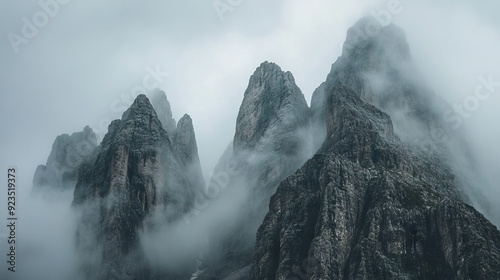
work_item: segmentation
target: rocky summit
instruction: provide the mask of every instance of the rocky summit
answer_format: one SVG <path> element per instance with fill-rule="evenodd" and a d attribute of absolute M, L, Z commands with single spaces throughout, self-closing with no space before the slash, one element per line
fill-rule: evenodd
<path fill-rule="evenodd" d="M 180 131 L 176 133 L 178 140 L 174 146 L 146 95 L 139 95 L 129 109 L 123 114 L 122 119 L 111 122 L 108 132 L 96 152 L 94 160 L 83 167 L 76 185 L 73 204 L 77 211 L 81 211 L 81 218 L 77 232 L 77 247 L 82 255 L 82 272 L 86 279 L 150 279 L 167 276 L 150 268 L 140 248 L 139 231 L 152 230 L 159 225 L 146 219 L 154 215 L 160 217 L 160 222 L 167 224 L 177 220 L 192 207 L 196 195 L 201 192 L 203 187 L 197 179 L 202 177 L 201 170 L 191 167 L 192 163 L 198 160 L 196 144 L 189 117 L 185 117 L 183 122 L 179 125 Z M 183 272 L 180 270 L 167 273 L 169 277 Z"/>
<path fill-rule="evenodd" d="M 221 279 L 236 274 L 247 275 L 250 268 L 256 232 L 265 215 L 270 196 L 274 193 L 280 181 L 295 171 L 307 160 L 311 152 L 308 145 L 310 124 L 310 112 L 304 97 L 290 72 L 285 72 L 275 63 L 264 62 L 255 71 L 251 77 L 242 102 L 237 119 L 234 140 L 221 158 L 214 172 L 214 176 L 209 185 L 209 189 L 218 189 L 222 192 L 210 202 L 213 207 L 208 207 L 207 212 L 222 205 L 239 205 L 232 216 L 223 220 L 225 227 L 218 229 L 209 230 L 211 242 L 210 249 L 204 262 L 206 269 L 197 279 Z"/>

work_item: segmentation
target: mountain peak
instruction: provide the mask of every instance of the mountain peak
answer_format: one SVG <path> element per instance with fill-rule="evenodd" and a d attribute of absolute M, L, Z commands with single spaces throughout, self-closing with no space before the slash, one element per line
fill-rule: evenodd
<path fill-rule="evenodd" d="M 371 16 L 367 16 L 360 19 L 348 30 L 346 40 L 343 47 L 343 54 L 341 55 L 348 57 L 352 55 L 357 56 L 364 54 L 382 53 L 389 54 L 396 58 L 406 60 L 410 59 L 410 49 L 407 41 L 405 32 L 399 27 L 392 23 L 384 25 L 375 18 Z"/>
<path fill-rule="evenodd" d="M 324 90 L 318 90 L 314 99 L 326 101 L 327 96 L 333 92 L 336 85 L 340 82 L 354 94 L 358 95 L 362 100 L 380 109 L 391 116 L 396 133 L 406 141 L 419 145 L 428 139 L 428 129 L 430 121 L 439 120 L 439 112 L 433 109 L 434 104 L 438 104 L 435 97 L 422 81 L 418 71 L 413 62 L 405 33 L 401 28 L 391 23 L 384 26 L 374 17 L 366 17 L 361 19 L 352 27 L 348 31 L 342 54 L 332 66 L 325 83 Z M 417 129 L 408 130 L 406 123 L 410 118 Z M 321 112 L 324 108 L 314 103 L 316 111 Z"/>
<path fill-rule="evenodd" d="M 177 155 L 183 159 L 182 161 L 193 162 L 191 161 L 195 160 L 199 163 L 196 139 L 193 125 L 191 117 L 187 114 L 183 114 L 185 115 L 179 120 L 177 130 L 174 139 L 175 150 Z"/>
<path fill-rule="evenodd" d="M 274 80 L 278 78 L 285 80 L 294 85 L 295 81 L 293 76 L 290 71 L 285 72 L 276 64 L 272 62 L 265 61 L 257 68 L 253 74 L 250 79 L 250 83 L 263 83 L 267 81 Z"/>
<path fill-rule="evenodd" d="M 382 27 L 374 18 L 363 18 L 349 30 L 343 54 L 334 64 L 326 82 L 315 91 L 311 105 L 314 120 L 326 128 L 327 136 L 320 150 L 297 171 L 280 182 L 269 203 L 269 210 L 257 233 L 250 279 L 488 279 L 499 278 L 500 242 L 500 232 L 484 217 L 464 202 L 460 180 L 448 163 L 454 156 L 429 154 L 418 146 L 427 136 L 430 122 L 438 119 L 439 111 L 434 112 L 432 106 L 434 100 L 416 78 L 404 32 L 392 24 Z M 461 153 L 456 147 L 452 153 Z"/>
<path fill-rule="evenodd" d="M 173 116 L 170 103 L 167 98 L 167 96 L 164 91 L 159 89 L 155 89 L 149 96 L 150 96 L 151 103 L 158 116 L 159 119 L 167 133 L 171 136 L 175 133 L 176 127 L 176 122 Z"/>
<path fill-rule="evenodd" d="M 136 98 L 131 106 L 123 113 L 122 117 L 122 121 L 125 121 L 135 117 L 136 115 L 141 114 L 147 113 L 154 112 L 156 113 L 154 109 L 146 95 L 142 94 L 141 94 L 136 97 Z"/>
<path fill-rule="evenodd" d="M 146 259 L 139 249 L 140 245 L 139 231 L 152 233 L 157 223 L 151 220 L 147 228 L 143 228 L 148 218 L 154 216 L 163 223 L 174 222 L 193 206 L 195 196 L 204 187 L 191 120 L 186 117 L 180 123 L 181 128 L 186 122 L 189 128 L 170 137 L 163 127 L 152 105 L 147 97 L 141 93 L 120 119 L 112 122 L 102 142 L 90 163 L 82 166 L 75 188 L 73 206 L 82 211 L 82 220 L 77 229 L 78 250 L 82 252 L 81 265 L 87 279 L 134 279 L 146 270 L 150 273 L 155 269 L 142 261 L 134 261 Z M 103 266 L 96 266 L 94 260 L 97 255 L 103 258 Z"/>
<path fill-rule="evenodd" d="M 265 61 L 260 64 L 260 65 L 257 69 L 257 70 L 261 69 L 263 71 L 282 71 L 280 67 L 276 63 L 267 61 Z"/>
<path fill-rule="evenodd" d="M 296 84 L 292 74 L 289 72 L 282 71 L 280 67 L 273 63 L 263 62 L 255 71 L 250 79 L 249 84 L 244 94 L 244 98 L 238 116 L 237 121 L 236 132 L 234 140 L 234 147 L 243 149 L 250 148 L 255 148 L 258 142 L 265 142 L 262 138 L 275 139 L 274 142 L 278 139 L 274 136 L 284 135 L 284 132 L 292 131 L 306 123 L 309 115 L 309 109 L 300 88 Z M 286 150 L 286 146 L 282 148 Z M 276 150 L 281 148 L 276 147 Z"/>
<path fill-rule="evenodd" d="M 184 114 L 182 118 L 179 120 L 176 132 L 173 139 L 174 150 L 179 162 L 185 166 L 188 171 L 188 181 L 195 191 L 201 191 L 205 186 L 198 151 L 196 138 L 193 123 L 191 118 L 188 114 Z"/>

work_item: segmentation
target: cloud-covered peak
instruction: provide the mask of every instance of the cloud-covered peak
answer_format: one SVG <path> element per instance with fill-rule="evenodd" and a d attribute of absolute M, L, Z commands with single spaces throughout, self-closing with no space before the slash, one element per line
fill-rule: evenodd
<path fill-rule="evenodd" d="M 156 89 L 149 95 L 151 103 L 158 116 L 158 117 L 162 124 L 164 129 L 166 130 L 169 136 L 173 135 L 176 129 L 176 122 L 173 116 L 170 103 L 168 100 L 166 95 L 164 91 Z"/>
<path fill-rule="evenodd" d="M 343 46 L 343 56 L 349 57 L 352 56 L 362 56 L 367 62 L 374 55 L 385 53 L 395 57 L 399 60 L 406 60 L 410 59 L 410 49 L 406 37 L 406 33 L 399 27 L 392 23 L 387 23 L 381 18 L 377 18 L 370 16 L 366 16 L 359 20 L 348 30 L 346 40 Z"/>

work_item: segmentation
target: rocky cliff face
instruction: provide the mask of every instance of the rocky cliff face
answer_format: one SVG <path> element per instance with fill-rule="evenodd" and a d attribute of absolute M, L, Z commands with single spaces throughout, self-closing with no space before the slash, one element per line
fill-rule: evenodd
<path fill-rule="evenodd" d="M 186 175 L 190 183 L 190 185 L 200 192 L 205 189 L 205 183 L 202 172 L 198 151 L 194 129 L 191 117 L 189 115 L 185 114 L 178 122 L 176 131 L 173 140 L 173 145 L 174 153 L 186 171 Z"/>
<path fill-rule="evenodd" d="M 123 114 L 122 119 L 111 122 L 108 132 L 94 155 L 94 160 L 83 166 L 75 189 L 73 205 L 81 214 L 77 235 L 78 248 L 82 256 L 82 271 L 87 279 L 155 279 L 159 277 L 175 277 L 185 272 L 181 269 L 163 274 L 150 268 L 139 245 L 139 231 L 153 230 L 159 225 L 146 219 L 152 216 L 159 217 L 160 224 L 167 224 L 177 220 L 192 207 L 194 199 L 201 187 L 193 178 L 199 178 L 202 174 L 195 174 L 198 170 L 189 168 L 189 173 L 186 166 L 197 160 L 196 145 L 190 119 L 186 116 L 180 124 L 176 145 L 172 143 L 168 133 L 163 127 L 147 97 L 140 94 L 130 108 Z"/>
<path fill-rule="evenodd" d="M 88 161 L 95 148 L 97 147 L 97 141 L 96 136 L 90 127 L 86 126 L 81 132 L 74 133 L 70 135 L 64 134 L 57 137 L 52 146 L 52 149 L 45 165 L 39 165 L 36 170 L 33 180 L 33 192 L 37 193 L 45 191 L 48 189 L 55 190 L 73 190 L 76 183 L 79 168 L 84 162 Z"/>
<path fill-rule="evenodd" d="M 254 279 L 338 279 L 496 279 L 500 272 L 500 232 L 487 220 L 471 207 L 463 203 L 457 187 L 459 183 L 438 158 L 430 158 L 421 153 L 417 153 L 401 142 L 393 133 L 390 118 L 385 113 L 361 100 L 355 93 L 338 84 L 330 94 L 328 101 L 328 138 L 319 152 L 292 176 L 283 181 L 271 200 L 270 210 L 258 232 L 252 272 Z"/>
<path fill-rule="evenodd" d="M 242 173 L 249 183 L 246 188 L 259 195 L 255 199 L 262 198 L 267 205 L 268 197 L 273 194 L 279 182 L 298 168 L 308 159 L 313 152 L 310 148 L 309 126 L 311 121 L 309 109 L 303 95 L 297 86 L 291 73 L 282 71 L 276 64 L 264 62 L 251 77 L 237 118 L 236 129 L 233 145 L 233 157 L 243 159 L 249 164 Z"/>
<path fill-rule="evenodd" d="M 227 221 L 223 229 L 216 230 L 211 242 L 212 252 L 209 256 L 207 273 L 196 279 L 222 279 L 239 270 L 243 270 L 242 275 L 248 275 L 254 244 L 256 230 L 261 223 L 265 214 L 269 198 L 274 193 L 279 182 L 300 167 L 312 153 L 309 145 L 310 113 L 306 102 L 291 73 L 282 71 L 275 63 L 264 62 L 259 66 L 251 77 L 237 118 L 236 130 L 233 144 L 225 154 L 215 171 L 210 186 L 222 190 L 219 196 L 212 203 L 218 205 L 230 204 L 237 200 L 238 206 L 234 215 Z M 236 172 L 229 172 L 225 181 L 218 177 L 220 172 L 224 173 L 226 165 L 237 165 Z"/>
<path fill-rule="evenodd" d="M 379 108 L 391 116 L 396 132 L 405 141 L 421 147 L 425 145 L 439 146 L 442 142 L 435 138 L 433 134 L 437 128 L 446 128 L 441 116 L 446 104 L 441 100 L 427 87 L 413 64 L 408 43 L 404 31 L 392 24 L 382 28 L 375 36 L 360 35 L 359 31 L 366 30 L 367 25 L 374 22 L 373 18 L 367 17 L 360 20 L 348 31 L 342 54 L 332 66 L 325 83 L 314 93 L 313 100 L 323 100 L 322 95 L 328 94 L 339 81 L 346 87 L 350 89 L 363 100 Z M 312 110 L 320 112 L 325 109 L 319 107 Z M 318 107 L 317 103 L 312 105 Z"/>
<path fill-rule="evenodd" d="M 150 97 L 151 103 L 164 129 L 167 133 L 173 148 L 175 155 L 179 161 L 188 172 L 187 177 L 190 178 L 190 184 L 197 187 L 195 189 L 202 190 L 206 186 L 203 178 L 194 129 L 191 117 L 186 114 L 177 123 L 172 116 L 171 106 L 164 91 L 157 89 L 149 93 Z"/>
<path fill-rule="evenodd" d="M 326 104 L 325 99 L 325 87 L 326 83 L 324 82 L 314 91 L 311 100 L 311 104 L 310 108 L 311 114 L 311 129 L 310 131 L 312 140 L 310 145 L 315 153 L 322 144 L 325 139 L 326 135 L 326 128 L 325 119 L 326 121 L 325 110 L 326 110 L 324 104 Z"/>
<path fill-rule="evenodd" d="M 252 271 L 252 279 L 497 279 L 500 275 L 500 232 L 482 215 L 466 204 L 462 191 L 462 182 L 447 165 L 449 159 L 444 152 L 429 153 L 401 135 L 407 132 L 393 127 L 393 118 L 402 124 L 412 121 L 425 128 L 418 132 L 419 137 L 429 137 L 429 124 L 437 119 L 432 103 L 432 98 L 425 90 L 417 89 L 413 81 L 409 81 L 405 72 L 410 68 L 408 47 L 400 30 L 392 25 L 381 30 L 381 36 L 354 43 L 348 38 L 343 56 L 335 63 L 325 85 L 316 91 L 312 104 L 319 111 L 312 115 L 323 116 L 327 136 L 320 150 L 299 170 L 282 182 L 271 199 L 268 213 L 258 231 Z M 371 72 L 384 77 L 373 79 L 366 75 Z M 401 69 L 401 60 L 407 65 Z"/>
<path fill-rule="evenodd" d="M 296 132 L 298 129 L 305 126 L 309 120 L 309 110 L 306 102 L 291 73 L 282 71 L 279 66 L 273 63 L 264 62 L 257 69 L 251 77 L 237 118 L 236 131 L 234 139 L 234 148 L 238 153 L 247 150 L 259 152 L 271 151 L 286 155 L 296 153 L 301 141 Z"/>

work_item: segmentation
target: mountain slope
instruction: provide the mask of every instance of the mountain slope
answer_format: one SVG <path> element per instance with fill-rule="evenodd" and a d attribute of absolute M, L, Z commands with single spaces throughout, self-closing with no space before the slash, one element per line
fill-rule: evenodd
<path fill-rule="evenodd" d="M 441 122 L 436 98 L 407 72 L 412 69 L 408 46 L 400 29 L 391 25 L 381 30 L 380 36 L 360 41 L 353 41 L 353 29 L 349 32 L 343 54 L 333 66 L 327 80 L 315 93 L 312 104 L 313 116 L 323 122 L 326 132 L 326 139 L 316 155 L 294 174 L 283 181 L 271 199 L 268 213 L 258 231 L 252 271 L 252 279 L 496 279 L 500 277 L 500 232 L 485 217 L 465 203 L 467 199 L 463 194 L 463 182 L 448 165 L 453 159 L 439 143 L 431 143 L 436 147 L 430 150 L 420 147 L 418 142 L 431 138 L 432 124 Z M 365 25 L 368 19 L 361 19 L 357 27 Z"/>
<path fill-rule="evenodd" d="M 458 183 L 452 173 L 441 165 L 439 159 L 426 157 L 423 153 L 416 153 L 399 141 L 393 133 L 390 118 L 383 112 L 359 99 L 353 92 L 338 84 L 332 91 L 327 102 L 329 115 L 327 125 L 329 138 L 317 154 L 292 176 L 283 181 L 271 200 L 269 212 L 257 235 L 257 243 L 254 258 L 253 279 L 287 279 L 292 276 L 301 279 L 495 279 L 500 276 L 500 232 L 487 220 L 471 207 L 461 202 L 461 195 L 456 187 Z"/>

